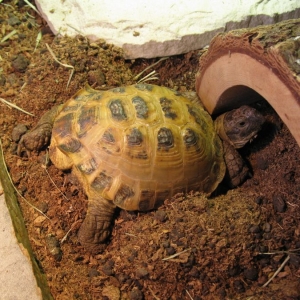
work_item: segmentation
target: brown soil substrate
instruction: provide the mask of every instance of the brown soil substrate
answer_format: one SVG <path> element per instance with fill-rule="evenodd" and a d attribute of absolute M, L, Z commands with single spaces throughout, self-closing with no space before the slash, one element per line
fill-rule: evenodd
<path fill-rule="evenodd" d="M 44 22 L 27 6 L 6 1 L 0 5 L 1 39 L 10 32 L 17 30 L 9 39 L 0 43 L 1 66 L 0 81 L 0 97 L 5 99 L 32 113 L 35 118 L 0 103 L 0 132 L 6 161 L 15 186 L 30 203 L 46 215 L 40 213 L 21 198 L 19 200 L 36 258 L 47 278 L 54 299 L 223 299 L 300 299 L 300 180 L 299 147 L 285 126 L 265 101 L 260 102 L 255 105 L 266 117 L 267 122 L 258 138 L 241 152 L 252 167 L 253 175 L 239 188 L 228 191 L 222 190 L 209 200 L 199 193 L 192 195 L 179 195 L 174 199 L 166 199 L 164 205 L 157 210 L 146 213 L 120 211 L 116 214 L 114 229 L 106 250 L 102 254 L 92 255 L 86 252 L 77 240 L 77 232 L 85 215 L 87 200 L 78 182 L 67 172 L 63 172 L 47 162 L 47 151 L 29 157 L 16 155 L 17 141 L 24 128 L 20 124 L 32 128 L 42 114 L 54 105 L 65 101 L 87 82 L 96 89 L 118 86 L 134 82 L 133 77 L 156 60 L 125 61 L 119 49 L 104 42 L 90 43 L 83 37 L 67 38 L 52 36 Z M 172 57 L 155 66 L 160 79 L 152 83 L 168 86 L 182 91 L 194 89 L 194 80 L 201 51 L 195 51 L 184 55 Z M 59 61 L 74 66 L 75 71 L 67 88 L 70 70 L 56 63 L 46 47 L 47 42 Z M 266 286 L 262 287 L 288 257 L 278 275 Z M 37 34 L 42 31 L 42 39 L 35 50 Z"/>

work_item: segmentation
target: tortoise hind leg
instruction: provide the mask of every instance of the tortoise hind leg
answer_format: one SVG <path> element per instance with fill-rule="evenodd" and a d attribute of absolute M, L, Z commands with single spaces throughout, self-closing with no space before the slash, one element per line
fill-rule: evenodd
<path fill-rule="evenodd" d="M 112 201 L 107 200 L 103 198 L 98 199 L 89 199 L 87 213 L 85 218 L 79 230 L 78 234 L 78 238 L 80 242 L 84 247 L 84 248 L 93 253 L 95 253 L 103 251 L 105 247 L 104 242 L 111 233 L 112 221 L 114 213 L 116 207 Z"/>
<path fill-rule="evenodd" d="M 243 183 L 250 174 L 249 169 L 246 164 L 245 162 L 237 150 L 231 145 L 228 142 L 224 141 L 223 142 L 224 159 L 227 167 L 225 178 L 226 183 L 232 188 L 237 186 Z"/>

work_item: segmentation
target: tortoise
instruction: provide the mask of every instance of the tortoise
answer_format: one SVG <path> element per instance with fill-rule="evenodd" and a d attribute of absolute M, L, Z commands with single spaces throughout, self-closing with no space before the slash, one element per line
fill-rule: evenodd
<path fill-rule="evenodd" d="M 187 193 L 191 191 L 201 191 L 210 195 L 226 176 L 231 186 L 235 187 L 244 181 L 248 175 L 248 168 L 235 148 L 240 148 L 255 137 L 264 122 L 264 117 L 254 108 L 246 106 L 224 113 L 213 122 L 212 118 L 197 101 L 169 88 L 143 83 L 120 87 L 104 91 L 95 90 L 87 85 L 64 104 L 54 107 L 44 115 L 33 129 L 22 136 L 18 146 L 18 155 L 25 148 L 27 152 L 38 151 L 50 142 L 49 153 L 51 160 L 56 167 L 64 170 L 71 169 L 82 185 L 88 198 L 88 208 L 86 216 L 79 230 L 78 237 L 81 244 L 88 250 L 96 252 L 102 250 L 111 231 L 114 212 L 116 207 L 128 210 L 148 211 L 158 207 L 167 199 L 178 193 Z"/>

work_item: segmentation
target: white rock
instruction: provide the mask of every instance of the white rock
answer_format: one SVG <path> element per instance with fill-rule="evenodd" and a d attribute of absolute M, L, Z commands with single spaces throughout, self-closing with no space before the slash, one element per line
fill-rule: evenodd
<path fill-rule="evenodd" d="M 33 273 L 31 261 L 30 261 L 28 252 L 21 243 L 17 240 L 12 222 L 12 220 L 5 202 L 4 195 L 0 195 L 0 242 L 0 255 L 1 259 L 0 266 L 0 299 L 10 300 L 14 299 L 15 300 L 27 299 L 34 300 L 42 300 L 42 294 L 39 286 L 38 286 L 36 278 Z M 2 189 L 0 181 L 0 192 Z"/>
<path fill-rule="evenodd" d="M 191 50 L 199 49 L 207 45 L 216 33 L 231 29 L 245 27 L 251 27 L 264 24 L 269 24 L 287 19 L 300 17 L 300 0 L 294 0 L 229 0 L 204 0 L 200 1 L 174 0 L 132 0 L 128 1 L 120 0 L 51 0 L 35 0 L 39 10 L 48 23 L 53 32 L 73 36 L 79 32 L 92 40 L 101 38 L 124 49 L 127 58 L 135 58 L 142 57 L 146 58 L 173 55 L 187 52 Z"/>

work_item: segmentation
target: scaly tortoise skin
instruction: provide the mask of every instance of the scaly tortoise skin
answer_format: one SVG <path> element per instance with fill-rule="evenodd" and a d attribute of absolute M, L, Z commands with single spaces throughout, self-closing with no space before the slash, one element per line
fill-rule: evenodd
<path fill-rule="evenodd" d="M 84 188 L 89 200 L 87 215 L 79 231 L 79 240 L 88 250 L 96 252 L 103 249 L 102 244 L 109 235 L 114 211 L 117 206 L 126 210 L 137 210 L 146 211 L 158 207 L 166 199 L 180 192 L 199 191 L 211 194 L 223 179 L 225 175 L 227 162 L 232 186 L 238 185 L 248 175 L 248 170 L 240 157 L 233 148 L 235 140 L 242 146 L 256 135 L 263 122 L 263 118 L 256 110 L 245 106 L 238 110 L 223 115 L 217 119 L 215 128 L 211 117 L 199 104 L 168 88 L 147 84 L 137 84 L 104 91 L 97 91 L 87 86 L 80 91 L 64 104 L 55 108 L 45 114 L 34 129 L 22 137 L 18 149 L 19 155 L 23 146 L 29 151 L 39 150 L 51 140 L 49 151 L 51 160 L 58 169 L 72 169 Z M 223 146 L 218 133 L 226 140 Z"/>

